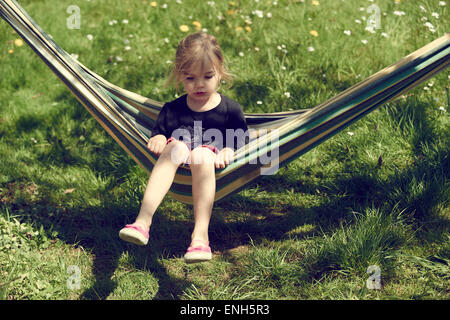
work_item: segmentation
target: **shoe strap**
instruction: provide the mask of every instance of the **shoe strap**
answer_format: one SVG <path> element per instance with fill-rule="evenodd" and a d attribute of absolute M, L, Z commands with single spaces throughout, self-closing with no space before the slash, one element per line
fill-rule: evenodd
<path fill-rule="evenodd" d="M 147 238 L 149 238 L 149 232 L 145 231 L 143 228 L 138 225 L 134 224 L 128 224 L 124 227 L 127 228 L 137 230 L 139 232 Z"/>
<path fill-rule="evenodd" d="M 210 253 L 211 252 L 211 248 L 209 247 L 209 243 L 208 241 L 196 240 L 195 241 L 203 243 L 203 245 L 199 245 L 193 246 L 193 243 L 194 241 L 192 241 L 190 246 L 187 250 L 188 254 L 190 252 L 206 252 Z"/>

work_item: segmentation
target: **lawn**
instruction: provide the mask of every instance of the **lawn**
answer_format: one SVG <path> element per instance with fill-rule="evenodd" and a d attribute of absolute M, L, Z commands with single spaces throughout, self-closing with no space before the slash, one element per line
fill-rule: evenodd
<path fill-rule="evenodd" d="M 260 177 L 248 187 L 215 204 L 209 233 L 214 259 L 207 263 L 187 265 L 183 259 L 193 225 L 192 207 L 166 196 L 154 218 L 148 247 L 137 247 L 119 240 L 117 232 L 137 215 L 148 176 L 113 140 L 4 20 L 0 21 L 0 299 L 13 300 L 62 299 L 196 299 L 260 299 L 283 300 L 336 299 L 450 299 L 449 166 L 450 135 L 448 69 L 373 112 L 272 175 Z M 217 37 L 234 78 L 232 86 L 220 90 L 242 104 L 245 112 L 276 112 L 314 107 L 449 31 L 449 5 L 446 1 L 268 0 L 231 1 L 25 0 L 18 2 L 61 47 L 111 83 L 159 101 L 170 101 L 180 94 L 164 85 L 179 41 L 190 32 L 204 30 Z M 71 5 L 80 11 L 79 29 L 73 26 Z M 368 19 L 377 15 L 380 29 L 368 27 Z"/>

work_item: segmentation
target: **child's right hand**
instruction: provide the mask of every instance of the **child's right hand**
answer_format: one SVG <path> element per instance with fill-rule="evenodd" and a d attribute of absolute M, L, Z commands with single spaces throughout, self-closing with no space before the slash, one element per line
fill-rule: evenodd
<path fill-rule="evenodd" d="M 167 142 L 167 138 L 163 135 L 159 134 L 149 139 L 147 146 L 147 147 L 150 151 L 154 153 L 158 156 L 160 155 L 165 147 Z"/>

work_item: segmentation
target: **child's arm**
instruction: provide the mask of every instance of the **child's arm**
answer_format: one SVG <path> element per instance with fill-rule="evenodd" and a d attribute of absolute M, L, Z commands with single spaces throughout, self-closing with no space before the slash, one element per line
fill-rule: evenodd
<path fill-rule="evenodd" d="M 167 142 L 167 138 L 163 135 L 162 134 L 158 134 L 149 139 L 147 146 L 147 147 L 150 151 L 154 153 L 158 156 L 161 154 Z"/>
<path fill-rule="evenodd" d="M 228 110 L 228 118 L 227 122 L 226 127 L 231 129 L 238 130 L 233 138 L 229 142 L 227 136 L 226 141 L 225 148 L 220 151 L 217 155 L 215 161 L 215 166 L 217 169 L 224 168 L 228 165 L 233 162 L 235 150 L 239 149 L 247 143 L 248 143 L 248 129 L 243 111 L 241 106 L 236 102 L 229 99 Z"/>
<path fill-rule="evenodd" d="M 152 131 L 152 135 L 147 144 L 147 148 L 158 156 L 161 154 L 167 142 L 167 138 L 166 132 L 167 134 L 166 122 L 166 118 L 168 107 L 166 103 L 160 112 L 158 116 L 155 124 Z"/>
<path fill-rule="evenodd" d="M 228 165 L 233 161 L 234 155 L 234 150 L 231 148 L 225 147 L 227 148 L 222 149 L 217 155 L 215 159 L 215 166 L 217 169 L 222 168 L 226 168 L 224 167 Z"/>
<path fill-rule="evenodd" d="M 235 150 L 239 149 L 249 142 L 249 135 L 248 128 L 243 110 L 241 106 L 236 102 L 232 103 L 234 104 L 229 105 L 228 112 L 228 119 L 227 128 L 234 129 L 235 135 L 233 139 L 228 140 L 227 136 L 226 142 L 226 146 Z"/>

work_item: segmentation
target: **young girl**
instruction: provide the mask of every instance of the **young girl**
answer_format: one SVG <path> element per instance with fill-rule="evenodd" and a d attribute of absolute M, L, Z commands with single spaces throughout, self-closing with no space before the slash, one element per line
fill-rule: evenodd
<path fill-rule="evenodd" d="M 124 227 L 119 233 L 121 239 L 139 245 L 146 245 L 149 238 L 149 231 L 154 213 L 171 186 L 178 167 L 184 163 L 189 164 L 192 177 L 192 189 L 194 213 L 194 229 L 191 236 L 191 242 L 184 257 L 186 262 L 196 262 L 210 260 L 212 256 L 208 236 L 208 230 L 215 194 L 215 168 L 223 168 L 233 160 L 235 150 L 247 141 L 247 127 L 241 105 L 216 91 L 220 82 L 231 78 L 225 67 L 223 55 L 215 37 L 205 33 L 196 33 L 183 38 L 177 49 L 174 68 L 169 79 L 178 88 L 181 81 L 186 94 L 164 105 L 158 117 L 147 147 L 159 157 L 151 173 L 144 195 L 140 211 L 134 223 Z M 234 130 L 233 139 L 225 139 L 230 130 Z"/>

